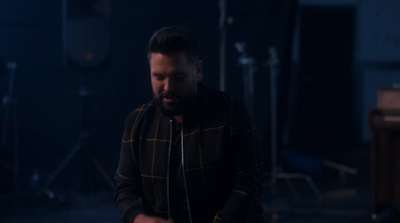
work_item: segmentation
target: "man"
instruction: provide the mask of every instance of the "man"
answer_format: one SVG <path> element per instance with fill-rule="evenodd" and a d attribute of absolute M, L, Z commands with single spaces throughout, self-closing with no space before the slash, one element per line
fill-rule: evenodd
<path fill-rule="evenodd" d="M 120 211 L 122 221 L 129 223 L 153 222 L 166 223 L 245 222 L 247 217 L 256 213 L 260 214 L 262 210 L 259 200 L 261 189 L 261 164 L 256 153 L 256 138 L 255 131 L 247 112 L 241 101 L 233 98 L 222 92 L 206 88 L 200 84 L 203 76 L 203 62 L 198 59 L 198 51 L 196 43 L 187 30 L 179 27 L 165 27 L 155 32 L 149 41 L 148 58 L 150 66 L 150 73 L 154 99 L 136 110 L 128 117 L 122 143 L 120 160 L 116 175 L 118 184 L 115 195 L 116 205 Z"/>

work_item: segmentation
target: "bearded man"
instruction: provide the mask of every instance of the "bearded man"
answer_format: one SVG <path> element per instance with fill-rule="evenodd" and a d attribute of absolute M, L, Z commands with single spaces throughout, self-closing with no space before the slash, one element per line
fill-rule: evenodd
<path fill-rule="evenodd" d="M 118 183 L 115 195 L 115 202 L 120 212 L 122 221 L 128 223 L 154 222 L 165 223 L 246 222 L 249 218 L 263 212 L 259 201 L 261 190 L 261 163 L 259 158 L 255 128 L 242 101 L 220 91 L 207 88 L 200 83 L 203 77 L 203 62 L 199 60 L 197 43 L 185 28 L 175 27 L 162 28 L 154 33 L 149 41 L 148 56 L 150 67 L 150 75 L 154 98 L 131 113 L 127 120 L 122 142 L 120 161 L 115 177 Z"/>

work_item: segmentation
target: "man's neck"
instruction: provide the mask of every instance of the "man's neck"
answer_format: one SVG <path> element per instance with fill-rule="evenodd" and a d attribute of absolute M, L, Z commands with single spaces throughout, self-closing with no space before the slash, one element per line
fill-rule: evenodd
<path fill-rule="evenodd" d="M 182 123 L 183 119 L 183 115 L 178 115 L 180 116 L 173 116 L 174 120 L 178 123 Z"/>

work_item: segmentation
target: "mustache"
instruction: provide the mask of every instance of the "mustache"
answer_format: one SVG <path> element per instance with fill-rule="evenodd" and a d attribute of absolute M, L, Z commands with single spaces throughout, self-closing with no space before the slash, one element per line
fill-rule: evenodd
<path fill-rule="evenodd" d="M 164 92 L 160 94 L 160 98 L 167 98 L 165 97 L 169 98 L 173 97 L 177 98 L 181 97 L 179 95 L 173 92 Z"/>

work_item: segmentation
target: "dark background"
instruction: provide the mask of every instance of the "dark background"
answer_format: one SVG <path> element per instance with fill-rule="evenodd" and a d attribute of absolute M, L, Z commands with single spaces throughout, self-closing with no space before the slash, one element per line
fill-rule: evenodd
<path fill-rule="evenodd" d="M 3 103 L 1 110 L 2 132 L 5 142 L 1 150 L 1 193 L 19 190 L 33 189 L 38 186 L 32 186 L 32 174 L 39 172 L 39 185 L 43 185 L 48 177 L 81 139 L 81 132 L 90 133 L 86 145 L 111 178 L 118 164 L 119 149 L 125 118 L 134 109 L 152 98 L 146 51 L 147 40 L 156 29 L 166 25 L 180 25 L 190 29 L 197 38 L 200 46 L 200 53 L 205 65 L 204 82 L 208 87 L 219 88 L 219 12 L 218 1 L 147 0 L 127 1 L 85 0 L 20 1 L 2 0 L 0 4 L 0 56 L 4 58 L 6 63 L 16 61 L 15 79 L 13 85 L 13 103 Z M 244 1 L 234 0 L 228 2 L 227 15 L 234 20 L 227 27 L 226 51 L 227 61 L 226 92 L 238 97 L 243 97 L 242 69 L 238 64 L 238 53 L 233 44 L 238 41 L 247 42 L 247 53 L 256 60 L 254 79 L 255 87 L 254 108 L 254 119 L 259 129 L 261 144 L 268 164 L 270 149 L 270 67 L 266 66 L 269 57 L 268 48 L 273 45 L 277 48 L 280 73 L 278 83 L 278 152 L 290 148 L 300 153 L 317 157 L 335 151 L 368 150 L 370 137 L 366 119 L 368 110 L 376 107 L 376 96 L 378 88 L 400 83 L 400 32 L 397 26 L 400 22 L 400 17 L 396 10 L 400 9 L 400 1 L 392 0 L 379 1 L 365 0 L 344 1 L 314 0 L 264 0 Z M 109 187 L 86 154 L 81 149 L 63 169 L 49 186 L 53 188 L 65 188 L 90 191 Z M 1 88 L 2 97 L 6 96 L 9 88 L 10 69 L 3 69 Z M 82 96 L 82 90 L 88 90 L 90 94 Z"/>

